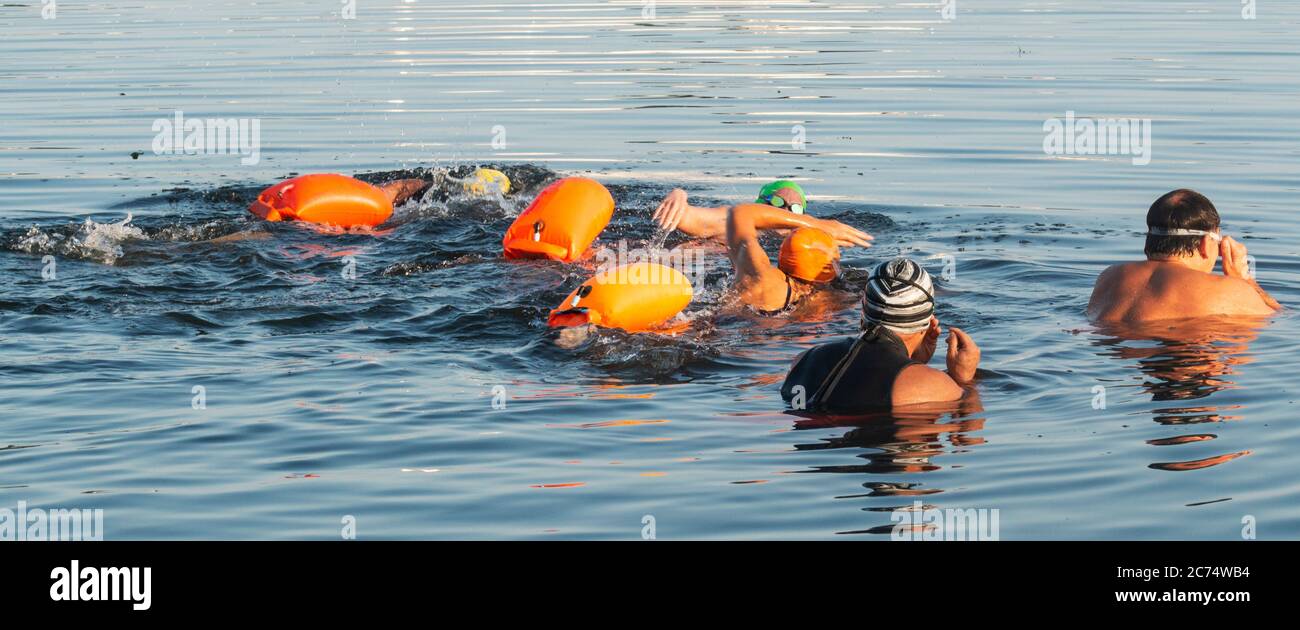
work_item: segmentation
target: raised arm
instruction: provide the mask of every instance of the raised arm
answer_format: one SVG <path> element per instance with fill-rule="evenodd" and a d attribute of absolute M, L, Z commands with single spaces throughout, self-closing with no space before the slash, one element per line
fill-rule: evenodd
<path fill-rule="evenodd" d="M 758 241 L 759 231 L 767 229 L 793 229 L 801 227 L 815 227 L 815 219 L 761 204 L 743 204 L 732 207 L 727 213 L 726 236 L 728 251 L 738 283 L 742 285 L 759 280 L 766 275 L 780 272 L 772 266 L 771 260 Z"/>
<path fill-rule="evenodd" d="M 809 227 L 821 230 L 832 236 L 839 247 L 870 247 L 874 236 L 836 220 L 821 219 L 804 214 L 796 214 L 770 206 L 760 204 L 748 203 L 735 206 L 729 210 L 727 220 L 727 245 L 734 250 L 734 241 L 732 235 L 733 223 L 739 220 L 743 223 L 752 226 L 752 231 L 756 233 L 763 230 L 790 229 Z M 737 209 L 741 211 L 741 216 L 736 216 Z"/>
<path fill-rule="evenodd" d="M 1282 309 L 1281 305 L 1259 285 L 1254 278 L 1250 277 L 1247 251 L 1245 246 L 1229 236 L 1220 241 L 1220 251 L 1223 276 L 1238 280 L 1245 284 L 1250 290 L 1238 289 L 1231 303 L 1239 307 L 1247 314 L 1268 314 L 1268 312 Z M 1252 299 L 1257 296 L 1258 300 Z M 1252 291 L 1255 296 L 1251 296 Z"/>
<path fill-rule="evenodd" d="M 694 238 L 705 238 L 722 239 L 726 234 L 727 207 L 702 207 L 689 205 L 686 191 L 674 188 L 663 200 L 654 213 L 653 218 L 664 231 L 678 230 Z"/>

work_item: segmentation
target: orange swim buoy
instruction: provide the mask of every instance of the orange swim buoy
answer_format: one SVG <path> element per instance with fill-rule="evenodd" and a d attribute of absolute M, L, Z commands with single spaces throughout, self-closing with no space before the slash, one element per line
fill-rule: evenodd
<path fill-rule="evenodd" d="M 615 204 L 612 196 L 604 186 L 592 179 L 580 177 L 569 177 L 553 183 L 542 191 L 531 204 L 512 224 L 503 238 L 504 255 L 507 259 L 540 258 L 569 262 L 579 259 L 611 219 Z"/>
<path fill-rule="evenodd" d="M 345 228 L 380 225 L 392 215 L 393 207 L 390 198 L 377 187 L 351 177 L 337 174 L 309 174 L 290 179 L 263 190 L 249 209 L 253 214 L 269 221 L 300 221 L 335 225 Z"/>
<path fill-rule="evenodd" d="M 693 288 L 688 278 L 676 269 L 655 263 L 639 262 L 613 268 L 599 273 L 572 292 L 548 317 L 548 326 L 555 327 L 577 326 L 589 323 L 611 328 L 620 328 L 630 332 L 639 332 L 659 327 L 682 311 L 693 298 Z"/>

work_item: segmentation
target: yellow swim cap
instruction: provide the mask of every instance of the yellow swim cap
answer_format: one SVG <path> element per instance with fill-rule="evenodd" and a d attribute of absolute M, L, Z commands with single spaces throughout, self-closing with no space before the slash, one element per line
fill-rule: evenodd
<path fill-rule="evenodd" d="M 486 195 L 492 193 L 507 194 L 510 189 L 510 182 L 507 176 L 499 170 L 485 168 L 478 168 L 463 184 L 464 193 L 476 195 Z"/>
<path fill-rule="evenodd" d="M 826 283 L 838 276 L 840 254 L 833 238 L 825 232 L 814 228 L 797 228 L 785 239 L 780 250 L 778 267 L 790 277 L 814 283 Z"/>

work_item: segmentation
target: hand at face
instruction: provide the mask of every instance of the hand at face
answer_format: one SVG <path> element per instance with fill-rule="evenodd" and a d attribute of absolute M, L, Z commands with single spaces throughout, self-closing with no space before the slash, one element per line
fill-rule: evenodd
<path fill-rule="evenodd" d="M 981 354 L 980 350 L 973 340 L 963 331 L 955 327 L 950 327 L 947 342 L 947 366 L 949 376 L 959 383 L 967 383 L 973 380 L 978 366 Z"/>
<path fill-rule="evenodd" d="M 674 189 L 665 198 L 654 213 L 653 218 L 664 231 L 670 232 L 676 229 L 689 209 L 687 193 L 681 189 Z"/>
<path fill-rule="evenodd" d="M 921 342 L 914 351 L 911 358 L 923 364 L 928 363 L 937 349 L 937 342 L 942 333 L 942 330 L 936 316 L 931 316 L 928 328 Z"/>
<path fill-rule="evenodd" d="M 1220 242 L 1220 255 L 1222 259 L 1222 271 L 1225 276 L 1242 279 L 1250 279 L 1250 274 L 1247 251 L 1246 247 L 1231 237 L 1224 237 Z"/>

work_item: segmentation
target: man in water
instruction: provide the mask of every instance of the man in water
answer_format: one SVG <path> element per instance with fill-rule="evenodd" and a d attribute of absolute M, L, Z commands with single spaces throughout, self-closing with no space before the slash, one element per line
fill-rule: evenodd
<path fill-rule="evenodd" d="M 768 205 L 742 204 L 730 209 L 727 214 L 726 231 L 728 254 L 733 266 L 736 290 L 740 301 L 765 315 L 783 314 L 821 285 L 829 282 L 839 275 L 839 246 L 870 247 L 873 236 L 840 222 L 797 214 Z M 758 235 L 762 230 L 793 230 L 782 244 L 778 266 L 772 266 L 770 258 L 759 242 Z"/>
<path fill-rule="evenodd" d="M 973 390 L 972 386 L 980 358 L 980 350 L 966 333 L 955 327 L 950 328 L 947 340 L 947 373 L 926 366 L 933 355 L 942 331 L 934 312 L 933 284 L 930 276 L 920 265 L 907 258 L 896 258 L 876 265 L 863 290 L 863 331 L 860 335 L 817 346 L 801 354 L 796 360 L 781 389 L 782 397 L 797 408 L 824 413 L 852 413 L 926 403 L 957 401 Z"/>
<path fill-rule="evenodd" d="M 676 229 L 693 238 L 721 240 L 726 236 L 728 207 L 700 207 L 689 205 L 686 191 L 674 188 L 663 200 L 652 217 L 666 233 Z M 807 205 L 807 200 L 803 190 L 797 183 L 789 180 L 777 180 L 763 187 L 754 203 L 762 204 L 785 209 L 795 214 L 804 215 Z"/>
<path fill-rule="evenodd" d="M 1180 189 L 1166 194 L 1152 204 L 1147 212 L 1146 261 L 1116 264 L 1106 269 L 1098 278 L 1087 309 L 1087 315 L 1097 321 L 1130 322 L 1217 316 L 1267 316 L 1282 307 L 1250 277 L 1246 247 L 1220 232 L 1220 219 L 1215 207 L 1208 198 L 1192 190 Z M 1221 257 L 1222 276 L 1211 272 Z"/>

